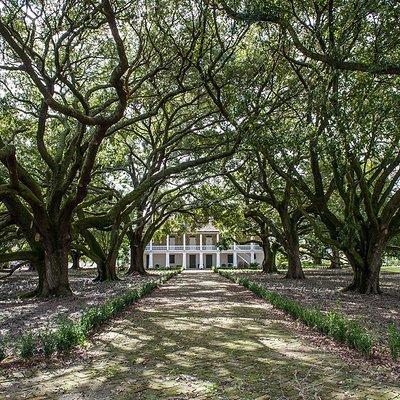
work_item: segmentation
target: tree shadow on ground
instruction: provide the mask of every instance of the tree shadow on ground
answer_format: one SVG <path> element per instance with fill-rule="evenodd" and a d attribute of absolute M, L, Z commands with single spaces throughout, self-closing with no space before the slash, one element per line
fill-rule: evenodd
<path fill-rule="evenodd" d="M 270 275 L 252 271 L 243 272 L 237 271 L 241 275 L 245 276 L 273 291 L 277 291 L 283 295 L 304 305 L 318 307 L 324 311 L 335 310 L 347 315 L 353 319 L 361 320 L 366 327 L 374 332 L 379 339 L 386 343 L 387 333 L 387 325 L 400 321 L 400 273 L 381 273 L 381 286 L 383 293 L 379 295 L 364 295 L 352 292 L 345 292 L 341 290 L 351 282 L 352 274 L 350 270 L 308 269 L 306 273 L 306 279 L 302 281 L 283 279 L 281 275 L 274 274 Z"/>
<path fill-rule="evenodd" d="M 261 396 L 272 399 L 351 399 L 366 398 L 393 399 L 400 394 L 395 382 L 375 380 L 343 362 L 338 358 L 299 339 L 289 331 L 282 320 L 282 315 L 269 305 L 246 290 L 225 280 L 215 274 L 183 274 L 144 299 L 121 318 L 116 320 L 96 337 L 87 358 L 52 370 L 34 369 L 26 372 L 23 380 L 10 376 L 6 388 L 0 390 L 0 394 L 7 393 L 13 398 L 40 396 L 46 398 L 81 399 L 255 399 Z"/>

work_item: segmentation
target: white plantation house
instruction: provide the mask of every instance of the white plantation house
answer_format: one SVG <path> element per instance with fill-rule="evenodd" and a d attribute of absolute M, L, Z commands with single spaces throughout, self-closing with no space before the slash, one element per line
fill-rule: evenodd
<path fill-rule="evenodd" d="M 243 267 L 247 266 L 251 263 L 257 263 L 261 264 L 263 260 L 263 252 L 261 247 L 254 243 L 244 245 L 236 244 L 232 244 L 226 249 L 220 249 L 217 245 L 220 240 L 218 229 L 213 226 L 211 222 L 192 233 L 168 235 L 159 242 L 151 241 L 146 247 L 144 255 L 144 265 L 148 268 L 159 266 L 181 266 L 186 269 L 198 269 L 224 266 Z"/>

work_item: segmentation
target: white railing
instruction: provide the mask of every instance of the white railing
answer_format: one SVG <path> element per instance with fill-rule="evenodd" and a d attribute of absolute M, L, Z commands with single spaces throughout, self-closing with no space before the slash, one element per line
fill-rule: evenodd
<path fill-rule="evenodd" d="M 167 246 L 165 245 L 154 245 L 153 243 L 152 248 L 152 250 L 166 250 L 167 248 Z M 150 245 L 147 245 L 146 248 L 146 250 L 150 250 Z"/>
<path fill-rule="evenodd" d="M 203 245 L 202 248 L 202 250 L 217 250 L 217 246 L 213 245 Z"/>
<path fill-rule="evenodd" d="M 186 250 L 201 250 L 201 249 L 200 245 L 186 245 Z"/>
<path fill-rule="evenodd" d="M 241 250 L 251 250 L 252 248 L 252 246 L 250 245 L 236 245 L 236 249 L 240 251 Z M 231 248 L 233 249 L 233 245 Z"/>
<path fill-rule="evenodd" d="M 210 251 L 217 251 L 218 249 L 216 245 L 192 245 L 187 244 L 184 249 L 183 245 L 169 245 L 169 251 L 191 251 L 195 250 Z M 240 251 L 261 251 L 262 247 L 258 245 L 251 246 L 251 245 L 232 245 L 227 249 L 223 251 L 229 251 L 233 250 Z M 152 248 L 153 251 L 167 251 L 167 245 L 154 245 L 153 243 Z M 147 245 L 145 250 L 150 251 L 150 245 Z"/>
<path fill-rule="evenodd" d="M 169 248 L 171 250 L 183 250 L 184 248 L 184 246 L 182 245 L 170 245 Z"/>

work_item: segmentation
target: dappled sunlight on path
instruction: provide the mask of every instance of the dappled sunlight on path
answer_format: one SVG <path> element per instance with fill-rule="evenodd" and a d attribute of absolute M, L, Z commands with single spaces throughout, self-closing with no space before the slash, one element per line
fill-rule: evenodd
<path fill-rule="evenodd" d="M 145 298 L 96 336 L 84 360 L 72 360 L 69 365 L 15 372 L 0 378 L 0 397 L 19 398 L 97 399 L 256 399 L 260 397 L 268 399 L 400 399 L 400 390 L 394 382 L 377 382 L 371 377 L 365 377 L 355 368 L 351 368 L 338 358 L 298 338 L 289 328 L 281 313 L 245 289 L 209 272 L 185 272 Z"/>

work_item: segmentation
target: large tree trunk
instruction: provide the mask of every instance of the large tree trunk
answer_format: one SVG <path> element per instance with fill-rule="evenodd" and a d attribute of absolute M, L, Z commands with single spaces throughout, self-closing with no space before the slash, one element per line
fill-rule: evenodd
<path fill-rule="evenodd" d="M 106 260 L 103 260 L 96 262 L 97 270 L 98 274 L 94 281 L 97 282 L 111 281 L 115 281 L 119 280 L 119 279 L 116 272 L 116 260 L 114 259 L 110 259 Z"/>
<path fill-rule="evenodd" d="M 298 248 L 293 248 L 289 250 L 287 250 L 288 264 L 288 270 L 285 276 L 285 278 L 290 279 L 304 279 L 305 277 L 304 272 L 302 268 L 300 258 L 300 254 L 298 250 Z"/>
<path fill-rule="evenodd" d="M 32 291 L 25 293 L 22 297 L 26 298 L 37 297 L 49 297 L 49 289 L 47 280 L 46 273 L 45 259 L 44 254 L 38 254 L 37 259 L 30 264 L 34 266 L 33 270 L 37 272 L 38 276 L 38 283 L 35 289 Z"/>
<path fill-rule="evenodd" d="M 345 253 L 353 270 L 353 281 L 348 287 L 343 290 L 348 291 L 356 291 L 363 294 L 377 294 L 381 293 L 379 282 L 383 254 L 388 240 L 387 229 L 365 229 L 365 233 L 363 237 L 367 238 L 367 242 L 361 242 L 357 249 L 353 249 L 350 251 L 346 249 Z"/>
<path fill-rule="evenodd" d="M 279 209 L 279 213 L 282 225 L 284 236 L 284 242 L 282 243 L 287 255 L 288 263 L 288 269 L 285 278 L 290 279 L 304 279 L 305 277 L 301 264 L 300 257 L 299 240 L 297 230 L 297 220 L 294 220 L 290 215 L 287 208 Z"/>
<path fill-rule="evenodd" d="M 313 265 L 314 266 L 316 267 L 321 265 L 322 263 L 322 257 L 318 255 L 313 254 L 315 255 L 312 255 L 312 259 Z"/>
<path fill-rule="evenodd" d="M 329 269 L 337 269 L 341 268 L 340 261 L 340 254 L 338 249 L 336 248 L 332 248 L 332 257 L 330 263 Z"/>
<path fill-rule="evenodd" d="M 299 241 L 297 232 L 295 227 L 291 223 L 289 228 L 285 230 L 285 238 L 286 238 L 284 246 L 287 255 L 288 263 L 288 269 L 285 278 L 290 279 L 304 279 L 305 277 L 301 264 L 300 256 Z"/>
<path fill-rule="evenodd" d="M 292 233 L 289 235 L 287 235 L 287 239 L 284 247 L 286 251 L 288 260 L 288 269 L 285 278 L 290 279 L 304 279 L 305 277 L 304 272 L 301 265 L 300 255 L 299 244 L 297 233 Z"/>
<path fill-rule="evenodd" d="M 72 265 L 71 269 L 76 270 L 80 269 L 80 254 L 79 252 L 75 250 L 71 250 Z"/>
<path fill-rule="evenodd" d="M 263 239 L 262 245 L 264 256 L 264 258 L 262 264 L 262 272 L 265 273 L 276 273 L 278 272 L 276 264 L 276 254 L 277 250 L 274 245 L 272 247 L 268 238 L 264 240 Z"/>
<path fill-rule="evenodd" d="M 39 278 L 38 296 L 42 297 L 57 296 L 68 296 L 73 294 L 69 284 L 68 273 L 68 262 L 69 244 L 68 235 L 64 235 L 60 233 L 53 236 L 55 237 L 44 238 L 44 247 L 45 251 L 44 262 L 44 275 L 43 271 L 39 272 L 39 277 L 42 273 L 42 282 L 40 283 L 41 279 Z M 41 262 L 37 265 L 41 267 Z"/>
<path fill-rule="evenodd" d="M 130 266 L 127 272 L 127 275 L 134 274 L 136 273 L 141 275 L 145 275 L 146 271 L 144 267 L 143 256 L 144 258 L 144 250 L 145 246 L 142 241 L 142 230 L 138 229 L 138 230 L 131 232 L 127 234 L 129 240 L 130 250 Z"/>
<path fill-rule="evenodd" d="M 382 256 L 384 249 L 384 243 L 380 242 L 369 246 L 369 250 L 366 255 L 360 254 L 356 256 L 353 254 L 346 254 L 353 270 L 353 280 L 351 284 L 343 290 L 345 291 L 356 291 L 362 294 L 380 294 L 381 292 L 379 282 L 381 266 L 382 266 Z"/>

